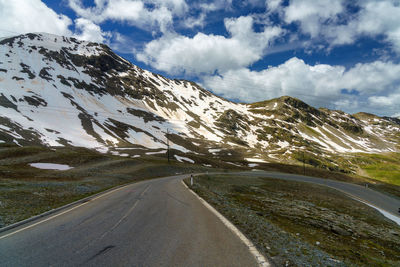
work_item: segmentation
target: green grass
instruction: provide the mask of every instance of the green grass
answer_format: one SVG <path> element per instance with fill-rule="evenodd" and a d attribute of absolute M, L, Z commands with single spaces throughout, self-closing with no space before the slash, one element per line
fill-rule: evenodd
<path fill-rule="evenodd" d="M 238 176 L 212 175 L 195 178 L 194 190 L 216 208 L 242 231 L 249 238 L 255 243 L 259 250 L 272 259 L 278 266 L 282 266 L 289 262 L 291 266 L 334 266 L 335 262 L 328 259 L 332 258 L 340 261 L 342 265 L 369 266 L 400 266 L 400 226 L 382 216 L 378 211 L 348 197 L 340 192 L 327 187 L 307 183 L 293 182 L 276 179 Z"/>
<path fill-rule="evenodd" d="M 370 178 L 387 183 L 395 185 L 400 185 L 400 153 L 390 153 L 386 154 L 358 154 L 352 161 L 356 164 L 367 173 Z"/>
<path fill-rule="evenodd" d="M 364 170 L 369 174 L 369 176 L 374 178 L 375 179 L 389 183 L 397 185 L 400 185 L 400 165 L 387 163 L 378 163 L 376 164 L 364 166 Z"/>

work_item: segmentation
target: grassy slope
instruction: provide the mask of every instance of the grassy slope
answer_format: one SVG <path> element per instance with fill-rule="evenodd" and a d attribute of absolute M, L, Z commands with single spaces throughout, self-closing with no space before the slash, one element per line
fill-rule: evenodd
<path fill-rule="evenodd" d="M 343 194 L 332 189 L 300 182 L 291 182 L 273 179 L 248 177 L 236 177 L 219 175 L 196 177 L 193 189 L 215 207 L 242 230 L 257 246 L 264 253 L 278 265 L 301 266 L 321 265 L 326 266 L 344 265 L 371 266 L 398 266 L 400 262 L 400 228 L 394 223 L 388 220 L 375 210 L 367 206 L 349 198 Z"/>
<path fill-rule="evenodd" d="M 357 164 L 364 170 L 365 170 L 369 177 L 377 180 L 396 185 L 400 185 L 400 153 L 388 153 L 386 154 L 358 154 L 353 162 Z"/>

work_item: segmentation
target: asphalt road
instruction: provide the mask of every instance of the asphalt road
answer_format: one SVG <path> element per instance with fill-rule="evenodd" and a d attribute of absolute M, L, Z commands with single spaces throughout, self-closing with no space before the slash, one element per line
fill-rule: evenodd
<path fill-rule="evenodd" d="M 230 230 L 191 193 L 181 184 L 182 176 L 177 176 L 145 181 L 133 184 L 75 207 L 71 211 L 65 210 L 60 212 L 0 234 L 0 266 L 164 266 L 257 266 L 255 259 L 248 249 L 231 230 Z"/>
<path fill-rule="evenodd" d="M 318 184 L 331 187 L 341 191 L 353 197 L 368 203 L 376 207 L 386 211 L 390 213 L 395 216 L 400 218 L 398 211 L 400 207 L 400 200 L 362 186 L 343 182 L 300 175 L 280 173 L 278 172 L 254 171 L 250 172 L 243 172 L 239 175 L 244 175 L 275 178 L 288 180 L 291 181 L 309 182 L 311 183 Z"/>

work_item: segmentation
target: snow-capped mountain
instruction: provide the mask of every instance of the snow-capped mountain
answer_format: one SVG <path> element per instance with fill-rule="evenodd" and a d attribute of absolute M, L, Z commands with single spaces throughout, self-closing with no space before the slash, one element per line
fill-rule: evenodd
<path fill-rule="evenodd" d="M 176 159 L 194 161 L 199 157 L 240 158 L 249 162 L 277 161 L 294 162 L 298 160 L 296 153 L 302 148 L 312 155 L 329 157 L 338 153 L 399 151 L 400 121 L 394 118 L 384 118 L 364 113 L 350 115 L 343 112 L 324 109 L 316 109 L 295 98 L 285 97 L 252 104 L 240 104 L 231 102 L 215 95 L 192 82 L 183 80 L 172 80 L 139 68 L 115 54 L 106 45 L 81 41 L 71 38 L 41 33 L 22 35 L 0 39 L 0 141 L 22 145 L 38 144 L 52 146 L 82 146 L 103 151 L 123 149 L 143 149 L 157 152 L 166 148 L 167 130 L 171 147 L 176 153 Z"/>

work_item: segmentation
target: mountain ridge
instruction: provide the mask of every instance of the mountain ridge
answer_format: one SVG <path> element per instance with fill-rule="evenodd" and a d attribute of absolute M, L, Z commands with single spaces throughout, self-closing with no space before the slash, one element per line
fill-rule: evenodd
<path fill-rule="evenodd" d="M 165 153 L 167 134 L 177 159 L 192 162 L 207 162 L 206 158 L 213 157 L 226 162 L 237 161 L 243 164 L 251 162 L 276 162 L 295 163 L 300 161 L 298 151 L 304 150 L 310 155 L 327 158 L 329 167 L 334 169 L 337 164 L 335 157 L 336 153 L 378 153 L 399 151 L 400 124 L 398 119 L 363 113 L 350 114 L 324 108 L 317 109 L 296 98 L 286 96 L 249 104 L 235 103 L 218 96 L 191 81 L 172 79 L 141 69 L 114 53 L 108 46 L 44 33 L 29 33 L 0 40 L 0 143 L 30 144 L 52 146 L 83 146 L 105 152 L 135 156 L 139 155 L 139 150 L 145 150 L 149 153 Z"/>

